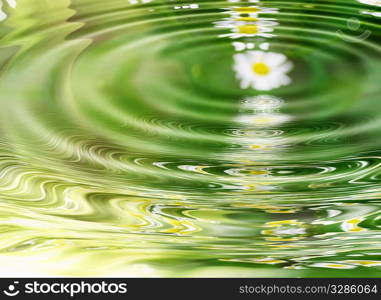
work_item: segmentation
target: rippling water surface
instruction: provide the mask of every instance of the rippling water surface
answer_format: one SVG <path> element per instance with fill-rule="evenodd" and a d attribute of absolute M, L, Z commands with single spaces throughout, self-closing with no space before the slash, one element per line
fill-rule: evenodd
<path fill-rule="evenodd" d="M 0 276 L 115 276 L 214 277 L 237 276 L 262 277 L 381 276 L 381 2 L 377 0 L 325 0 L 317 1 L 271 0 L 265 1 L 93 0 L 1 0 L 0 16 Z"/>

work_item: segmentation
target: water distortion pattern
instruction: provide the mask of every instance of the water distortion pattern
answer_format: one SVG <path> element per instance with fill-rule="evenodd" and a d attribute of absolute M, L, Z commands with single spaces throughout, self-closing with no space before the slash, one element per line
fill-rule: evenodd
<path fill-rule="evenodd" d="M 0 276 L 42 276 L 245 277 L 381 277 L 381 2 L 376 0 L 263 1 L 107 0 L 2 0 L 0 8 Z"/>

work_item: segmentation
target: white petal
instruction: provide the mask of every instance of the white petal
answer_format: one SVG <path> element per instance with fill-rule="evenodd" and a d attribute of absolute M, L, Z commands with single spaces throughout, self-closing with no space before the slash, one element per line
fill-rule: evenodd
<path fill-rule="evenodd" d="M 274 53 L 271 52 L 267 53 L 266 59 L 265 61 L 271 68 L 275 68 L 286 61 L 286 57 L 282 54 Z"/>

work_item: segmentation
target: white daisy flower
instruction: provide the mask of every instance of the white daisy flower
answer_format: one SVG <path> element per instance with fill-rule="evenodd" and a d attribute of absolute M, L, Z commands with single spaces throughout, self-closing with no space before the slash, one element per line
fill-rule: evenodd
<path fill-rule="evenodd" d="M 356 0 L 360 3 L 370 5 L 377 6 L 381 7 L 381 0 Z"/>
<path fill-rule="evenodd" d="M 286 74 L 293 68 L 293 64 L 289 61 L 285 55 L 278 53 L 258 51 L 248 51 L 244 53 L 239 53 L 234 55 L 234 66 L 233 68 L 236 73 L 237 79 L 241 81 L 241 88 L 245 89 L 251 87 L 257 90 L 264 90 L 268 91 L 279 87 L 288 85 L 291 83 L 291 79 Z"/>

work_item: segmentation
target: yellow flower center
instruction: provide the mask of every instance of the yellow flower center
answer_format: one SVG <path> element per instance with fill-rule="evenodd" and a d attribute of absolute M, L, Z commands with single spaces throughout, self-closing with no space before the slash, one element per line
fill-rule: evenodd
<path fill-rule="evenodd" d="M 240 18 L 236 18 L 235 21 L 239 21 L 250 22 L 254 22 L 258 21 L 258 18 L 250 17 L 238 17 Z"/>
<path fill-rule="evenodd" d="M 252 13 L 259 12 L 260 10 L 259 8 L 255 7 L 237 7 L 233 9 L 235 12 L 246 13 Z"/>
<path fill-rule="evenodd" d="M 256 34 L 260 31 L 258 31 L 258 26 L 256 25 L 241 25 L 239 26 L 238 27 L 238 32 L 242 34 Z"/>
<path fill-rule="evenodd" d="M 249 172 L 251 175 L 265 175 L 269 174 L 269 172 L 265 170 L 253 170 Z"/>
<path fill-rule="evenodd" d="M 259 74 L 257 75 L 262 75 L 262 76 L 266 75 L 270 72 L 270 68 L 264 63 L 260 62 L 256 63 L 254 63 L 253 68 L 254 73 Z"/>

